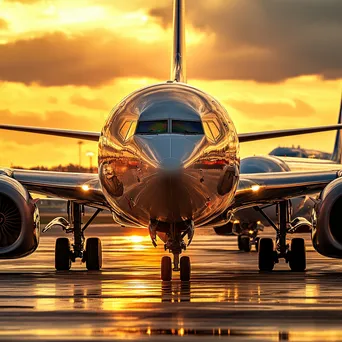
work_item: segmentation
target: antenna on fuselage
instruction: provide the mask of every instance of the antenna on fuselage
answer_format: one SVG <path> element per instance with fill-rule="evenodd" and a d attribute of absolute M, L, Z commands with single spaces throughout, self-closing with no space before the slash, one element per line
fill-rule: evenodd
<path fill-rule="evenodd" d="M 187 83 L 186 74 L 186 55 L 185 32 L 185 0 L 174 0 L 173 25 L 174 34 L 173 41 L 173 48 L 171 66 L 171 81 Z"/>

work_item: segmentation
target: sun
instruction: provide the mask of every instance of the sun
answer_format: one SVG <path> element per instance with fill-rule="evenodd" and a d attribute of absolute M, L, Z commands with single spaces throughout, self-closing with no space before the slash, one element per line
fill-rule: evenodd
<path fill-rule="evenodd" d="M 132 243 L 139 243 L 143 242 L 143 237 L 141 236 L 132 236 L 129 238 Z"/>

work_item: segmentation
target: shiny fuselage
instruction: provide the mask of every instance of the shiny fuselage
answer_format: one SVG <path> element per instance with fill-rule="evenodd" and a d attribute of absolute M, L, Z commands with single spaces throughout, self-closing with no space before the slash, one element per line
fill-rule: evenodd
<path fill-rule="evenodd" d="M 233 200 L 239 177 L 239 148 L 236 130 L 226 110 L 214 99 L 202 91 L 184 84 L 168 82 L 138 90 L 127 97 L 113 109 L 102 131 L 99 146 L 99 176 L 104 195 L 113 209 L 114 219 L 123 225 L 145 227 L 152 221 L 171 223 L 178 223 L 190 220 L 197 226 L 203 226 L 222 214 Z M 219 127 L 219 134 L 215 140 L 209 139 L 206 134 L 194 135 L 168 133 L 164 134 L 129 134 L 124 138 L 122 132 L 128 121 L 133 123 L 142 120 L 187 120 L 214 121 Z"/>

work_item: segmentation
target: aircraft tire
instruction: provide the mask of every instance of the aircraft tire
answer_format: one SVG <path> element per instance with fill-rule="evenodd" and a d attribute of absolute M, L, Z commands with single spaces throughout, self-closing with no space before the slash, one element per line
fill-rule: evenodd
<path fill-rule="evenodd" d="M 57 271 L 66 271 L 70 270 L 71 266 L 70 249 L 70 242 L 68 238 L 57 238 L 55 246 L 55 267 Z"/>
<path fill-rule="evenodd" d="M 187 256 L 182 256 L 180 260 L 180 280 L 183 281 L 190 281 L 191 271 L 191 267 L 190 258 Z"/>
<path fill-rule="evenodd" d="M 98 238 L 88 238 L 86 242 L 86 251 L 85 249 L 86 257 L 86 268 L 91 271 L 94 270 L 100 270 L 102 266 L 102 247 L 101 240 Z"/>
<path fill-rule="evenodd" d="M 171 281 L 172 277 L 172 262 L 170 257 L 168 256 L 163 256 L 161 260 L 161 277 L 162 281 Z"/>
<path fill-rule="evenodd" d="M 301 272 L 305 271 L 306 267 L 306 255 L 305 242 L 303 238 L 293 238 L 291 242 L 291 247 L 290 251 L 289 264 L 291 270 L 297 272 Z"/>
<path fill-rule="evenodd" d="M 256 238 L 255 239 L 255 248 L 258 253 L 259 248 L 259 244 L 260 238 L 258 237 Z"/>
<path fill-rule="evenodd" d="M 261 238 L 259 242 L 258 260 L 259 268 L 260 271 L 268 271 L 268 272 L 273 270 L 275 262 L 274 249 L 274 244 L 272 239 L 270 238 Z"/>
<path fill-rule="evenodd" d="M 248 236 L 241 236 L 241 246 L 243 251 L 246 252 L 250 252 L 251 248 L 250 239 Z"/>
<path fill-rule="evenodd" d="M 240 251 L 243 250 L 242 244 L 241 241 L 241 235 L 238 235 L 237 240 L 238 244 L 238 248 Z"/>

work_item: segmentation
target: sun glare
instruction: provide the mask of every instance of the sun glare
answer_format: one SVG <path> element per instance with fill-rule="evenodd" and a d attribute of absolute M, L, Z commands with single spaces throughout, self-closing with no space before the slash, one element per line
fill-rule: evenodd
<path fill-rule="evenodd" d="M 139 243 L 143 242 L 144 238 L 141 236 L 132 236 L 128 239 L 133 243 Z"/>
<path fill-rule="evenodd" d="M 142 14 L 141 19 L 143 22 L 147 22 L 148 20 L 148 16 L 147 15 L 143 15 Z"/>

